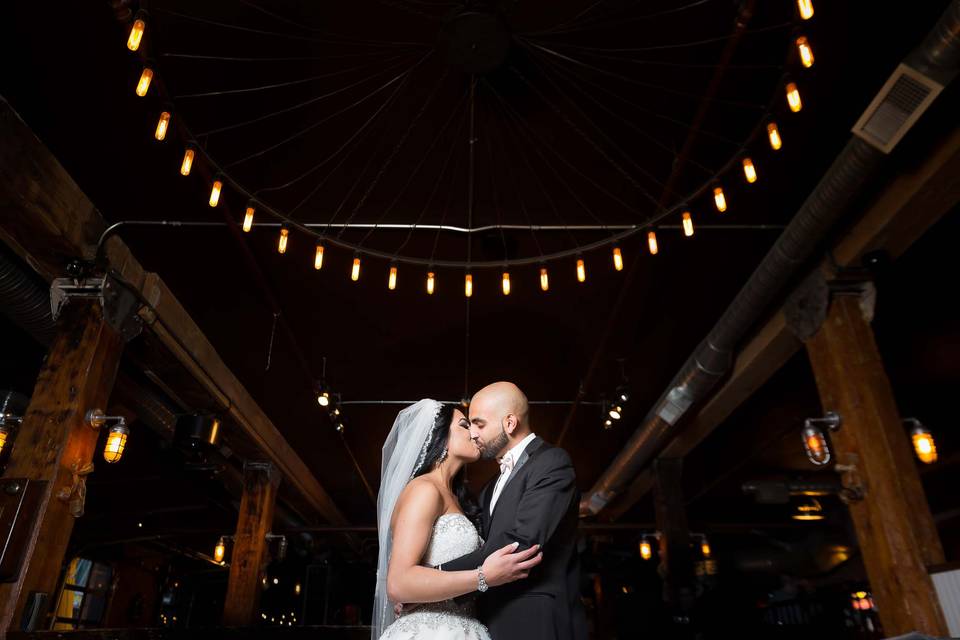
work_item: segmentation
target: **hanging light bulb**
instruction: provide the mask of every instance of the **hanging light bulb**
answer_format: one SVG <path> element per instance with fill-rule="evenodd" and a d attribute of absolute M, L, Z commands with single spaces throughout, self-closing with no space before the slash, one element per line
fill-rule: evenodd
<path fill-rule="evenodd" d="M 137 96 L 144 97 L 148 92 L 154 73 L 152 69 L 148 67 L 144 67 L 135 91 Z"/>
<path fill-rule="evenodd" d="M 120 460 L 123 454 L 129 433 L 126 423 L 121 421 L 111 427 L 108 433 L 106 443 L 103 452 L 103 456 L 106 462 L 110 463 L 114 463 Z"/>
<path fill-rule="evenodd" d="M 351 281 L 358 281 L 360 274 L 361 258 L 357 255 L 355 255 L 352 265 L 351 276 Z"/>
<path fill-rule="evenodd" d="M 827 464 L 830 460 L 831 456 L 829 447 L 826 437 L 820 428 L 808 422 L 803 428 L 802 435 L 805 450 L 810 461 L 818 466 Z"/>
<path fill-rule="evenodd" d="M 652 549 L 649 541 L 645 538 L 643 538 L 640 543 L 639 548 L 640 555 L 643 560 L 650 560 L 652 556 Z"/>
<path fill-rule="evenodd" d="M 155 132 L 155 140 L 161 141 L 165 139 L 169 125 L 171 114 L 167 111 L 162 111 L 158 120 Z"/>
<path fill-rule="evenodd" d="M 812 0 L 797 0 L 797 5 L 800 16 L 803 20 L 809 20 L 814 15 L 814 10 Z"/>
<path fill-rule="evenodd" d="M 209 199 L 209 207 L 217 207 L 220 198 L 222 187 L 222 181 L 218 179 L 213 181 L 213 182 Z"/>
<path fill-rule="evenodd" d="M 586 276 L 584 259 L 578 257 L 576 268 L 578 281 L 582 283 L 585 282 Z"/>
<path fill-rule="evenodd" d="M 278 244 L 278 252 L 283 255 L 287 250 L 289 234 L 289 230 L 286 225 L 282 225 L 280 229 L 280 234 Z"/>
<path fill-rule="evenodd" d="M 776 123 L 771 121 L 767 125 L 767 130 L 770 147 L 774 150 L 779 150 L 782 146 L 782 140 Z"/>
<path fill-rule="evenodd" d="M 710 558 L 711 556 L 712 550 L 706 536 L 704 536 L 701 541 L 701 552 L 704 558 Z"/>
<path fill-rule="evenodd" d="M 549 280 L 548 271 L 546 267 L 540 267 L 540 286 L 543 292 L 547 292 L 549 289 Z"/>
<path fill-rule="evenodd" d="M 130 51 L 138 51 L 145 29 L 145 21 L 140 17 L 139 17 L 133 21 L 127 42 L 127 46 Z"/>
<path fill-rule="evenodd" d="M 742 160 L 742 164 L 745 178 L 748 183 L 755 183 L 757 180 L 757 173 L 753 162 L 750 157 L 744 157 Z"/>
<path fill-rule="evenodd" d="M 502 275 L 502 290 L 504 295 L 507 296 L 511 293 L 511 288 L 510 275 L 508 271 L 504 271 Z"/>
<path fill-rule="evenodd" d="M 694 227 L 691 214 L 688 210 L 682 214 L 682 221 L 683 231 L 685 236 L 690 237 L 694 235 Z"/>
<path fill-rule="evenodd" d="M 397 274 L 398 270 L 396 265 L 391 265 L 389 270 L 388 283 L 388 290 L 395 290 L 397 283 Z"/>
<path fill-rule="evenodd" d="M 788 82 L 785 86 L 786 97 L 789 107 L 792 112 L 799 112 L 802 108 L 802 102 L 798 88 L 795 82 Z"/>
<path fill-rule="evenodd" d="M 315 251 L 315 255 L 314 266 L 315 270 L 320 270 L 323 264 L 324 248 L 323 244 L 319 241 L 317 241 Z"/>
<path fill-rule="evenodd" d="M 727 205 L 724 193 L 722 187 L 718 186 L 713 189 L 715 205 L 719 213 L 725 212 L 727 208 Z"/>
<path fill-rule="evenodd" d="M 223 561 L 225 556 L 225 541 L 223 537 L 220 537 L 215 547 L 213 557 L 216 562 L 219 563 Z"/>
<path fill-rule="evenodd" d="M 472 274 L 468 273 L 465 276 L 465 296 L 468 298 L 472 297 L 473 291 L 473 281 Z"/>
<path fill-rule="evenodd" d="M 655 231 L 652 230 L 647 233 L 648 245 L 649 251 L 651 255 L 656 255 L 658 252 L 658 244 L 656 235 Z"/>
<path fill-rule="evenodd" d="M 252 225 L 254 220 L 255 208 L 252 202 L 247 205 L 245 212 L 242 228 L 244 232 L 248 232 L 252 229 Z"/>
<path fill-rule="evenodd" d="M 195 150 L 189 145 L 185 150 L 181 165 L 180 172 L 182 176 L 188 176 L 192 170 L 192 166 L 195 156 Z"/>
<path fill-rule="evenodd" d="M 904 421 L 912 425 L 911 434 L 911 438 L 917 458 L 928 465 L 936 462 L 938 458 L 936 446 L 933 436 L 928 428 L 915 418 L 911 418 Z"/>
<path fill-rule="evenodd" d="M 433 295 L 435 288 L 435 274 L 433 271 L 429 271 L 427 275 L 427 280 L 426 287 L 428 295 Z"/>
<path fill-rule="evenodd" d="M 814 63 L 814 56 L 808 40 L 805 36 L 798 36 L 795 41 L 802 65 L 806 68 L 812 67 Z"/>
<path fill-rule="evenodd" d="M 623 271 L 623 261 L 621 249 L 618 245 L 613 248 L 613 258 L 614 266 L 616 271 Z"/>

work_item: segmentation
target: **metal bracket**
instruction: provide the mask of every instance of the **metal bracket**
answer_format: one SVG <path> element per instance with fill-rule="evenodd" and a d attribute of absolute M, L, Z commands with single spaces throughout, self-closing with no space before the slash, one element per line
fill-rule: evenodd
<path fill-rule="evenodd" d="M 116 278 L 109 275 L 99 277 L 77 278 L 55 278 L 51 284 L 50 297 L 52 318 L 57 320 L 66 304 L 72 299 L 95 300 L 101 304 L 105 321 L 123 336 L 124 340 L 128 341 L 139 335 L 142 329 L 142 322 L 137 313 L 141 305 L 138 297 Z"/>

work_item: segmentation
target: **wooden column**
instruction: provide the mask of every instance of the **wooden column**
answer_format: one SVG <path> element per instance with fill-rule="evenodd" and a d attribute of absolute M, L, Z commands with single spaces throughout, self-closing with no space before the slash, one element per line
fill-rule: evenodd
<path fill-rule="evenodd" d="M 8 467 L 4 475 L 4 491 L 6 500 L 26 485 L 35 490 L 35 509 L 28 509 L 17 516 L 18 523 L 30 523 L 24 535 L 22 549 L 11 549 L 23 558 L 14 581 L 0 583 L 0 635 L 8 629 L 21 629 L 26 604 L 39 600 L 32 594 L 48 594 L 40 615 L 52 608 L 61 568 L 75 518 L 82 513 L 86 474 L 93 459 L 100 431 L 85 423 L 85 413 L 92 408 L 105 409 L 115 378 L 123 346 L 121 335 L 105 322 L 100 304 L 89 301 L 71 301 L 64 309 L 58 323 L 58 331 L 38 378 L 24 419 L 14 442 Z"/>
<path fill-rule="evenodd" d="M 655 485 L 655 507 L 657 527 L 660 533 L 659 547 L 660 559 L 659 571 L 664 580 L 664 600 L 682 613 L 690 610 L 693 605 L 695 591 L 691 544 L 682 491 L 682 458 L 657 458 L 654 463 Z"/>
<path fill-rule="evenodd" d="M 824 411 L 836 411 L 842 419 L 841 427 L 830 435 L 836 464 L 851 466 L 842 476 L 845 487 L 860 486 L 864 493 L 863 499 L 848 502 L 869 580 L 886 636 L 896 636 L 914 631 L 935 636 L 948 636 L 948 631 L 927 566 L 944 562 L 944 552 L 920 481 L 909 438 L 901 421 L 870 325 L 861 310 L 859 295 L 839 295 L 832 301 L 826 320 L 817 333 L 806 344 Z"/>
<path fill-rule="evenodd" d="M 262 586 L 261 582 L 263 570 L 268 560 L 268 545 L 267 534 L 271 532 L 279 475 L 270 463 L 247 463 L 244 467 L 244 489 L 241 501 L 239 517 L 231 555 L 231 563 L 223 619 L 225 626 L 247 626 L 252 624 L 258 605 Z"/>

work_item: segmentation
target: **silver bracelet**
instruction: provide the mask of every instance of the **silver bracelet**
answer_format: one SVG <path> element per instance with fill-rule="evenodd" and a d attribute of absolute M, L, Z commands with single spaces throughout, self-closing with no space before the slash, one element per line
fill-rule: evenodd
<path fill-rule="evenodd" d="M 485 592 L 488 590 L 488 586 L 486 582 L 482 567 L 482 565 L 478 567 L 478 592 Z"/>

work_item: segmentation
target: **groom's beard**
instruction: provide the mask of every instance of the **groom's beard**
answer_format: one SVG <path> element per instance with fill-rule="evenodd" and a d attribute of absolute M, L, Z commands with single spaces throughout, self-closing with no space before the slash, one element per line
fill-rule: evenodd
<path fill-rule="evenodd" d="M 495 439 L 484 446 L 481 455 L 483 459 L 487 460 L 496 458 L 503 450 L 509 442 L 508 437 L 501 425 L 501 434 L 495 437 Z"/>

